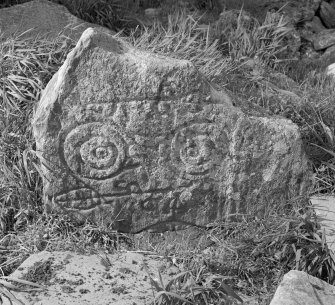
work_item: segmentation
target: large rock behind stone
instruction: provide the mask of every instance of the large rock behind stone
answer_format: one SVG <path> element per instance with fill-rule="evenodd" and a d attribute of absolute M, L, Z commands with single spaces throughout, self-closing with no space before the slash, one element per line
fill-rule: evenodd
<path fill-rule="evenodd" d="M 320 32 L 313 37 L 313 45 L 315 50 L 322 50 L 330 47 L 334 45 L 335 45 L 335 29 L 328 29 L 330 30 L 325 30 Z"/>
<path fill-rule="evenodd" d="M 307 305 L 326 305 L 335 304 L 335 286 L 329 284 L 304 272 L 300 271 L 292 270 L 285 275 L 282 281 L 278 287 L 272 300 L 270 305 L 298 305 L 302 304 Z"/>
<path fill-rule="evenodd" d="M 34 0 L 26 3 L 5 8 L 0 10 L 0 29 L 3 39 L 13 34 L 22 35 L 23 38 L 31 37 L 33 38 L 39 35 L 44 35 L 51 39 L 55 37 L 60 33 L 77 41 L 80 37 L 84 30 L 90 27 L 98 27 L 100 26 L 88 23 L 72 15 L 64 6 L 56 4 L 47 0 Z M 99 27 L 104 30 L 104 31 L 109 32 L 107 28 Z"/>
<path fill-rule="evenodd" d="M 319 7 L 321 0 L 273 0 L 251 1 L 241 1 L 221 0 L 222 4 L 227 10 L 234 9 L 241 9 L 241 7 L 252 14 L 252 16 L 257 17 L 263 23 L 265 16 L 267 12 L 281 12 L 291 20 L 293 24 L 299 23 L 299 22 L 312 20 L 312 19 Z"/>
<path fill-rule="evenodd" d="M 80 220 L 88 217 L 96 221 L 112 222 L 117 230 L 138 232 L 145 228 L 160 231 L 168 229 L 167 224 L 174 226 L 189 224 L 204 225 L 225 219 L 228 215 L 236 213 L 261 213 L 285 202 L 289 197 L 304 194 L 309 186 L 310 174 L 297 125 L 281 117 L 272 118 L 248 115 L 232 105 L 226 94 L 215 91 L 189 61 L 173 59 L 136 50 L 125 43 L 97 30 L 87 29 L 63 65 L 46 87 L 33 120 L 34 133 L 44 175 L 44 200 L 49 208 L 65 212 Z"/>
<path fill-rule="evenodd" d="M 318 16 L 314 16 L 312 20 L 313 21 L 307 22 L 305 24 L 306 28 L 312 32 L 317 34 L 318 33 L 322 32 L 322 31 L 326 30 L 326 29 L 323 24 L 321 20 Z"/>
<path fill-rule="evenodd" d="M 326 27 L 330 29 L 335 28 L 335 8 L 330 4 L 324 1 L 322 1 L 320 7 L 320 12 L 319 12 L 321 20 L 322 20 Z"/>

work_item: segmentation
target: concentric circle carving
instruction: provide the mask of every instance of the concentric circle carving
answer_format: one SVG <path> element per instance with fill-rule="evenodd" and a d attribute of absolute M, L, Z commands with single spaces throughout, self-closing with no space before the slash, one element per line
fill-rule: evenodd
<path fill-rule="evenodd" d="M 190 174 L 197 175 L 201 175 L 205 173 L 211 168 L 213 159 L 213 154 L 215 154 L 215 144 L 211 138 L 204 124 L 195 124 L 188 127 L 186 127 L 177 132 L 175 136 L 172 141 L 172 158 L 174 159 L 174 163 L 178 166 L 179 165 L 183 166 L 186 172 Z"/>
<path fill-rule="evenodd" d="M 72 171 L 79 176 L 91 179 L 104 179 L 110 177 L 118 171 L 125 158 L 125 142 L 114 126 L 100 123 L 88 123 L 77 127 L 68 134 L 64 142 L 64 156 L 67 164 Z"/>

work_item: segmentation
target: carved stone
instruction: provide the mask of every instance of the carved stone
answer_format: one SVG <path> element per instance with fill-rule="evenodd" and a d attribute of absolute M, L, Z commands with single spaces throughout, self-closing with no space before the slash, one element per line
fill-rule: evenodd
<path fill-rule="evenodd" d="M 190 223 L 201 226 L 226 219 L 228 215 L 238 213 L 260 214 L 281 204 L 292 196 L 304 194 L 309 186 L 310 174 L 297 126 L 290 121 L 280 117 L 272 118 L 257 115 L 252 116 L 233 106 L 225 94 L 215 91 L 189 61 L 177 60 L 136 50 L 125 43 L 95 29 L 88 29 L 83 34 L 76 47 L 68 56 L 67 60 L 46 87 L 33 120 L 34 133 L 44 175 L 44 198 L 47 208 L 67 213 L 79 220 L 89 219 L 113 223 L 114 228 L 126 232 L 138 232 L 144 229 L 156 231 L 182 227 Z"/>

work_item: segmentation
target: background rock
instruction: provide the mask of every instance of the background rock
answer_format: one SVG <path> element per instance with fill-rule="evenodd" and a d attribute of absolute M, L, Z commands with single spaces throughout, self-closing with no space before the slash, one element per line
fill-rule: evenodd
<path fill-rule="evenodd" d="M 321 2 L 319 14 L 322 21 L 325 25 L 327 28 L 331 29 L 335 27 L 335 8 L 331 5 L 328 3 L 324 1 Z"/>
<path fill-rule="evenodd" d="M 300 0 L 294 1 L 290 0 L 292 1 L 286 1 L 285 5 L 283 0 L 281 3 L 283 6 L 279 8 L 282 13 L 288 17 L 292 19 L 293 23 L 296 24 L 298 23 L 312 20 L 318 8 L 321 1 L 319 0 L 312 0 L 302 1 Z M 278 8 L 278 3 L 277 6 Z"/>
<path fill-rule="evenodd" d="M 137 232 L 147 228 L 156 231 L 182 227 L 186 224 L 205 225 L 217 221 L 223 221 L 228 215 L 238 213 L 261 214 L 293 196 L 305 194 L 309 186 L 310 174 L 297 125 L 281 117 L 264 117 L 261 113 L 251 115 L 232 105 L 228 96 L 215 90 L 188 61 L 172 59 L 136 50 L 109 35 L 89 28 L 84 33 L 76 47 L 45 89 L 33 121 L 34 132 L 44 171 L 44 199 L 49 208 L 65 212 L 80 220 L 87 218 L 113 224 L 118 230 Z"/>
<path fill-rule="evenodd" d="M 306 22 L 306 28 L 312 32 L 314 33 L 318 33 L 326 29 L 323 24 L 321 20 L 318 16 L 314 16 L 312 20 L 313 21 Z"/>
<path fill-rule="evenodd" d="M 241 9 L 242 6 L 244 10 L 250 12 L 254 16 L 260 21 L 263 21 L 268 11 L 275 12 L 279 11 L 291 19 L 293 24 L 295 24 L 304 21 L 310 21 L 313 17 L 318 9 L 321 2 L 321 0 L 289 0 L 291 1 L 283 0 L 273 0 L 251 1 L 238 1 L 222 0 L 223 6 L 227 9 Z"/>
<path fill-rule="evenodd" d="M 112 33 L 112 31 L 94 24 L 85 22 L 71 14 L 65 7 L 46 0 L 35 0 L 22 4 L 13 6 L 8 8 L 4 8 L 0 10 L 0 28 L 3 39 L 14 34 L 20 34 L 25 38 L 30 37 L 34 38 L 37 35 L 44 35 L 51 39 L 58 35 L 60 33 L 77 41 L 85 29 L 89 27 L 99 27 L 101 30 Z"/>
<path fill-rule="evenodd" d="M 313 43 L 315 50 L 322 50 L 327 48 L 335 44 L 335 29 L 328 29 L 330 30 L 325 30 L 319 33 L 313 37 Z"/>
<path fill-rule="evenodd" d="M 304 272 L 292 270 L 286 274 L 278 287 L 272 300 L 270 305 L 298 305 L 302 304 L 307 305 L 314 305 L 335 304 L 335 287 L 319 279 L 309 275 Z"/>

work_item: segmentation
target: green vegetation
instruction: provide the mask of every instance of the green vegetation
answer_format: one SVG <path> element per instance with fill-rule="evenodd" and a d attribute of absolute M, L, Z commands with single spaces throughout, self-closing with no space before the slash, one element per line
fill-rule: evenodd
<path fill-rule="evenodd" d="M 291 269 L 303 270 L 330 283 L 335 284 L 335 269 L 333 253 L 329 250 L 306 198 L 296 198 L 261 218 L 246 218 L 237 223 L 223 224 L 210 230 L 189 229 L 184 231 L 161 234 L 142 233 L 136 236 L 120 234 L 108 227 L 90 224 L 76 225 L 64 216 L 49 214 L 45 215 L 42 202 L 42 182 L 30 124 L 34 108 L 39 100 L 41 91 L 63 62 L 74 44 L 58 38 L 51 42 L 45 39 L 26 40 L 18 36 L 0 42 L 0 202 L 1 206 L 0 213 L 0 271 L 5 277 L 30 254 L 42 250 L 68 250 L 86 252 L 99 248 L 111 251 L 123 249 L 150 250 L 167 257 L 184 272 L 171 283 L 151 282 L 157 291 L 156 300 L 158 304 L 170 304 L 177 299 L 180 304 L 203 304 L 204 300 L 214 304 L 231 304 L 239 299 L 234 292 L 256 298 L 259 304 L 268 304 L 282 276 Z M 334 150 L 334 82 L 317 71 L 308 62 L 303 65 L 293 60 L 288 62 L 282 60 L 282 54 L 286 52 L 285 45 L 292 29 L 278 15 L 268 14 L 262 23 L 254 18 L 244 18 L 241 10 L 235 18 L 230 16 L 216 23 L 211 16 L 197 13 L 196 8 L 202 8 L 201 1 L 190 1 L 191 6 L 175 11 L 178 1 L 168 2 L 170 15 L 163 15 L 153 23 L 147 23 L 135 16 L 140 7 L 132 6 L 130 11 L 130 1 L 63 1 L 73 13 L 88 21 L 101 24 L 115 30 L 128 26 L 120 35 L 138 48 L 192 61 L 209 79 L 244 102 L 261 106 L 270 114 L 282 115 L 294 121 L 299 127 L 314 170 L 315 178 L 314 194 L 334 194 L 335 155 Z"/>
<path fill-rule="evenodd" d="M 201 304 L 208 303 L 208 300 L 215 303 L 222 302 L 225 304 L 231 304 L 235 299 L 242 303 L 243 301 L 231 288 L 224 283 L 225 277 L 220 275 L 207 274 L 204 281 L 199 285 L 199 279 L 204 277 L 205 269 L 203 268 L 196 270 L 183 272 L 175 276 L 170 282 L 165 285 L 162 279 L 162 277 L 158 270 L 159 277 L 159 281 L 152 277 L 146 265 L 144 263 L 144 267 L 148 274 L 152 286 L 156 289 L 157 293 L 155 299 L 156 304 Z"/>

